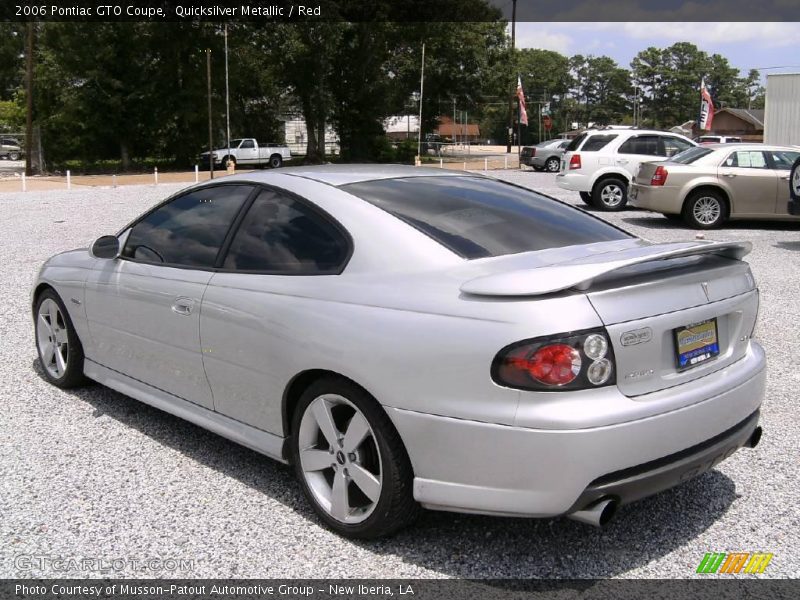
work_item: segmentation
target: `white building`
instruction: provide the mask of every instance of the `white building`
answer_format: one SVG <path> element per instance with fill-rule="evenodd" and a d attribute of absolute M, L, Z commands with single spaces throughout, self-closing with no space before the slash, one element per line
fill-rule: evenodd
<path fill-rule="evenodd" d="M 784 74 L 767 74 L 766 96 L 764 126 L 764 142 L 769 144 L 786 145 L 800 145 L 800 73 L 788 73 Z"/>
<path fill-rule="evenodd" d="M 303 116 L 291 116 L 284 121 L 284 128 L 285 142 L 293 155 L 305 155 L 308 141 L 306 124 Z M 340 151 L 339 139 L 338 134 L 330 125 L 326 125 L 325 136 L 325 153 L 328 155 L 337 155 Z"/>

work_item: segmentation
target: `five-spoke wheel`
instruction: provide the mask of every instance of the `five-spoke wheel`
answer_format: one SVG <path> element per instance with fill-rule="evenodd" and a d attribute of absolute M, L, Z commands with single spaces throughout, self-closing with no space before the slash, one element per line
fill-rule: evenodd
<path fill-rule="evenodd" d="M 61 300 L 53 290 L 45 290 L 38 298 L 35 310 L 35 327 L 37 350 L 46 378 L 52 383 L 63 388 L 73 387 L 82 381 L 83 351 L 68 314 Z"/>
<path fill-rule="evenodd" d="M 418 508 L 413 499 L 411 466 L 399 436 L 386 415 L 374 399 L 359 387 L 346 380 L 331 378 L 317 381 L 308 388 L 301 397 L 294 416 L 292 454 L 295 470 L 304 492 L 317 513 L 328 526 L 341 534 L 358 538 L 373 538 L 391 533 L 406 525 L 416 516 Z"/>

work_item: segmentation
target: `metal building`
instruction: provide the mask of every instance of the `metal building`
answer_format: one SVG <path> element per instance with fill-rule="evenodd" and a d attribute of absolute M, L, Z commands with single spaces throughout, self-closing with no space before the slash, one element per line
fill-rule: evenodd
<path fill-rule="evenodd" d="M 785 74 L 771 74 L 767 75 L 764 133 L 764 142 L 769 144 L 788 145 L 800 145 L 800 73 L 787 73 Z"/>

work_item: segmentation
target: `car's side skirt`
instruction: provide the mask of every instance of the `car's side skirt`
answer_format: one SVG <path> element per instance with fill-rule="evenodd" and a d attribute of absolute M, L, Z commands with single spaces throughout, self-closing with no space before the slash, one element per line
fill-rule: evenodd
<path fill-rule="evenodd" d="M 84 373 L 88 378 L 137 400 L 190 422 L 248 448 L 284 463 L 288 462 L 284 455 L 285 438 L 250 426 L 165 392 L 99 364 L 89 359 L 85 359 Z"/>

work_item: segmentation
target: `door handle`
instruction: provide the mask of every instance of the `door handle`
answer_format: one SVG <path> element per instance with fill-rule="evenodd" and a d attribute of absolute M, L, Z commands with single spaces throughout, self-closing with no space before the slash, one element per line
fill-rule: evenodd
<path fill-rule="evenodd" d="M 618 159 L 618 164 L 623 164 L 623 165 L 628 163 L 629 161 L 626 159 Z"/>
<path fill-rule="evenodd" d="M 779 177 L 783 180 L 784 180 L 788 181 L 790 178 L 790 176 L 788 175 L 784 175 Z"/>
<path fill-rule="evenodd" d="M 723 176 L 726 177 L 731 178 L 735 178 L 737 175 L 734 173 L 724 173 Z"/>
<path fill-rule="evenodd" d="M 194 308 L 195 300 L 191 298 L 185 297 L 177 297 L 171 307 L 172 311 L 177 314 L 187 316 L 191 314 Z"/>

